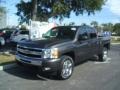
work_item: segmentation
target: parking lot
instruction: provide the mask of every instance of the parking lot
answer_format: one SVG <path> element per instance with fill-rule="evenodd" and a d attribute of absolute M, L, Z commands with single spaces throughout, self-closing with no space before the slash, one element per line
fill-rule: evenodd
<path fill-rule="evenodd" d="M 112 45 L 111 47 L 111 51 L 110 51 L 108 60 L 107 61 L 102 63 L 93 61 L 88 61 L 79 65 L 76 68 L 75 66 L 74 72 L 71 78 L 67 80 L 59 80 L 53 76 L 48 76 L 50 75 L 45 76 L 43 75 L 39 75 L 36 71 L 31 68 L 31 71 L 21 67 L 18 67 L 3 71 L 0 71 L 0 90 L 120 90 L 120 52 L 120 45 Z"/>

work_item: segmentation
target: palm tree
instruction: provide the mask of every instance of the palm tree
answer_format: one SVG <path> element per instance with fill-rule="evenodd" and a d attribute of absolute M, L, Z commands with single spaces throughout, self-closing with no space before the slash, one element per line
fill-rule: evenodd
<path fill-rule="evenodd" d="M 94 28 L 98 27 L 98 22 L 97 21 L 93 21 L 89 24 L 91 24 L 91 26 L 96 27 Z"/>
<path fill-rule="evenodd" d="M 111 31 L 112 33 L 113 29 L 113 24 L 111 23 L 105 23 L 107 24 L 102 24 L 102 27 L 103 31 Z"/>
<path fill-rule="evenodd" d="M 37 0 L 32 0 L 32 5 L 33 9 L 32 16 L 32 20 L 36 20 L 37 16 L 36 17 L 37 13 Z"/>
<path fill-rule="evenodd" d="M 101 32 L 101 25 L 100 27 L 97 21 L 93 21 L 90 23 L 92 27 L 96 28 L 97 32 Z"/>

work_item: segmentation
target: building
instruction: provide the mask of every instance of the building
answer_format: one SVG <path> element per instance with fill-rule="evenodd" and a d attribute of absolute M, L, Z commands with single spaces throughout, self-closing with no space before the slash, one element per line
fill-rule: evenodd
<path fill-rule="evenodd" d="M 7 24 L 7 18 L 6 9 L 4 7 L 3 9 L 0 13 L 0 29 L 3 28 L 5 28 Z"/>

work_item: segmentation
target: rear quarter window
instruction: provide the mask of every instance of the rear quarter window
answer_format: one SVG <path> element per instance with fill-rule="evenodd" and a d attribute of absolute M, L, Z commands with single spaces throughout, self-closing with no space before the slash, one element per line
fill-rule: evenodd
<path fill-rule="evenodd" d="M 90 32 L 89 32 L 91 40 L 93 38 L 95 38 L 97 37 L 97 34 L 96 29 L 92 28 L 90 28 Z"/>

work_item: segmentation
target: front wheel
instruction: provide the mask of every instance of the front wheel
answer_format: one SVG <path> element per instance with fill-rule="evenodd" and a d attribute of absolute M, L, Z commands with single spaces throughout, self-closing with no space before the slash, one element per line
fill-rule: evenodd
<path fill-rule="evenodd" d="M 69 56 L 62 56 L 61 59 L 62 60 L 61 65 L 61 69 L 59 70 L 57 76 L 58 74 L 59 79 L 60 79 L 64 80 L 69 78 L 72 74 L 73 72 L 74 64 L 73 59 Z"/>
<path fill-rule="evenodd" d="M 108 49 L 107 48 L 103 48 L 103 49 L 102 53 L 98 55 L 99 59 L 99 61 L 101 61 L 102 62 L 107 60 L 108 54 Z"/>

